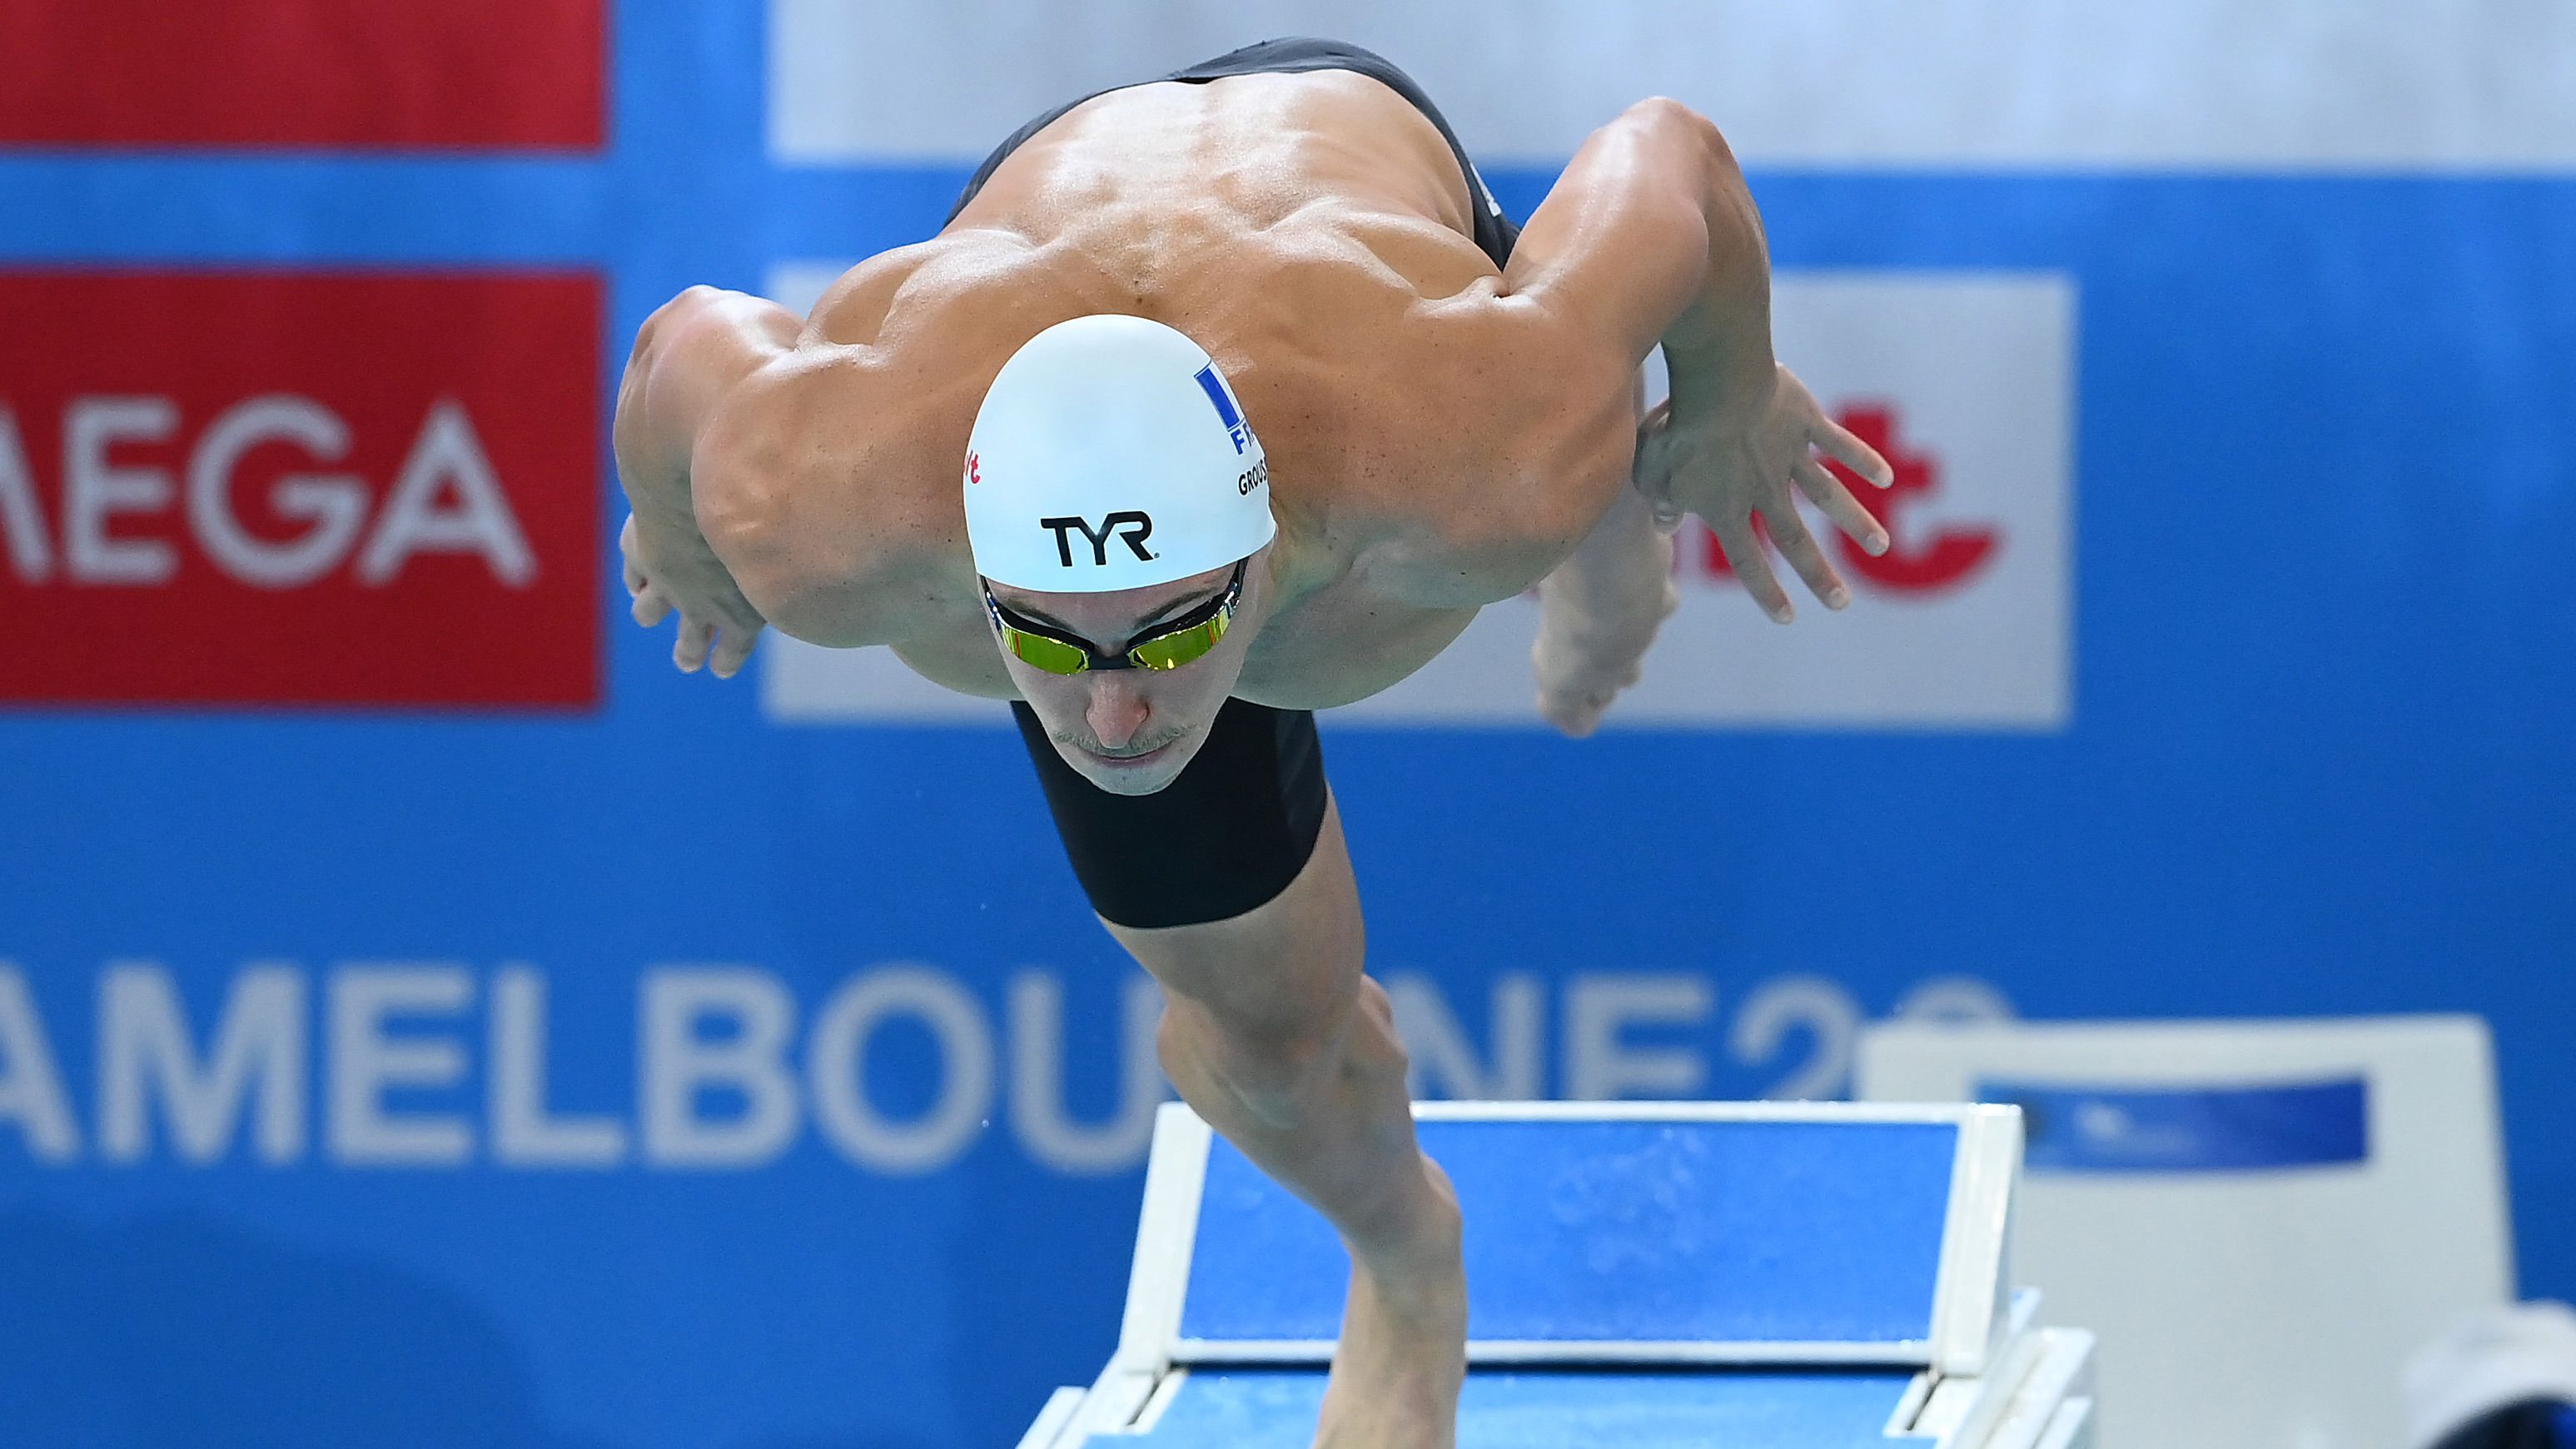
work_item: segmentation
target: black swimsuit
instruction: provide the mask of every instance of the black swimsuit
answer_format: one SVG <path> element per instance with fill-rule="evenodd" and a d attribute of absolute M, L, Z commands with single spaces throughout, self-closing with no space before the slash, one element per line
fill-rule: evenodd
<path fill-rule="evenodd" d="M 1198 753 L 1168 788 L 1148 796 L 1122 796 L 1098 789 L 1064 762 L 1025 701 L 1011 706 L 1077 876 L 1100 917 L 1125 927 L 1150 928 L 1198 924 L 1236 917 L 1277 897 L 1302 872 L 1318 839 L 1328 797 L 1312 712 L 1280 710 L 1231 698 L 1220 708 Z M 1507 263 L 1518 230 L 1494 201 L 1446 120 L 1414 81 L 1389 61 L 1356 45 L 1294 36 L 1261 42 L 1156 80 L 1198 83 L 1244 74 L 1349 70 L 1386 84 L 1419 109 L 1447 140 L 1469 185 L 1474 241 L 1499 267 Z M 1058 107 L 1022 126 L 979 166 L 950 215 L 952 221 L 1011 153 L 1048 125 L 1104 90 Z"/>

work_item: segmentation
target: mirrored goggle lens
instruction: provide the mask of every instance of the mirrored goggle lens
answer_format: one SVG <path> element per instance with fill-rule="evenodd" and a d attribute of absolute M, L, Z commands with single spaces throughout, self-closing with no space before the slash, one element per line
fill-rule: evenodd
<path fill-rule="evenodd" d="M 1051 674 L 1070 676 L 1084 671 L 1089 661 L 1082 650 L 1064 642 L 1005 626 L 1003 632 L 1013 655 L 1030 666 Z"/>
<path fill-rule="evenodd" d="M 1221 614 L 1201 624 L 1144 641 L 1130 649 L 1130 658 L 1137 665 L 1148 670 L 1165 671 L 1179 668 L 1206 655 L 1222 640 L 1227 631 L 1228 617 Z"/>

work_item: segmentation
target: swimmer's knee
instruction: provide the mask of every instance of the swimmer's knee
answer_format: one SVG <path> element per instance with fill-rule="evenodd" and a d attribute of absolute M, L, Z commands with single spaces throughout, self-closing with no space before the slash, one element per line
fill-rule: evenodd
<path fill-rule="evenodd" d="M 1167 1072 L 1177 1078 L 1202 1074 L 1245 1111 L 1273 1129 L 1293 1131 L 1311 1120 L 1317 1109 L 1357 1088 L 1363 1093 L 1405 1080 L 1410 1063 L 1386 1013 L 1384 992 L 1365 980 L 1359 998 L 1345 998 L 1337 1011 L 1308 1020 L 1286 1021 L 1235 1015 L 1183 998 L 1170 999 L 1158 1030 L 1158 1052 Z"/>
<path fill-rule="evenodd" d="M 1202 1079 L 1223 1093 L 1237 1107 L 1271 1128 L 1291 1131 L 1306 1119 L 1332 1070 L 1331 1036 L 1321 1029 L 1289 1029 L 1278 1024 L 1231 1020 L 1202 1006 L 1176 1000 L 1168 1005 L 1158 1034 L 1158 1050 L 1166 1072 L 1177 1080 Z"/>

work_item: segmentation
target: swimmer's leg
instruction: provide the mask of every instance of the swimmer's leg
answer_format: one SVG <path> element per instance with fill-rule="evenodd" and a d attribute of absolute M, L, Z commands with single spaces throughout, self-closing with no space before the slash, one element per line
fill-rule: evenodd
<path fill-rule="evenodd" d="M 1384 990 L 1363 975 L 1364 935 L 1355 882 L 1336 811 L 1328 801 L 1312 854 L 1286 890 L 1266 903 L 1225 920 L 1152 929 L 1103 924 L 1166 988 L 1167 1004 L 1158 1041 L 1162 1064 L 1186 1102 L 1261 1168 L 1319 1210 L 1340 1233 L 1354 1260 L 1350 1295 L 1317 1443 L 1344 1449 L 1450 1449 L 1463 1366 L 1466 1305 L 1458 1210 L 1445 1175 L 1418 1150 L 1409 1106 L 1406 1059 Z"/>

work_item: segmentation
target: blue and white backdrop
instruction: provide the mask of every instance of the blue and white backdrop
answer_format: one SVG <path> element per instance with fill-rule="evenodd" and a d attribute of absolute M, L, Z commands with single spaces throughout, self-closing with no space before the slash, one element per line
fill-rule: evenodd
<path fill-rule="evenodd" d="M 2576 17 L 2538 0 L 2200 0 L 2082 13 L 2038 0 L 1414 4 L 781 0 L 762 8 L 632 1 L 606 21 L 608 126 L 595 151 L 470 152 L 19 146 L 0 151 L 0 263 L 12 269 L 587 273 L 603 290 L 594 437 L 637 322 L 700 280 L 808 300 L 841 265 L 929 234 L 980 153 L 1043 106 L 1282 32 L 1338 34 L 1386 52 L 1442 102 L 1508 209 L 1526 215 L 1586 131 L 1644 94 L 1678 95 L 1725 127 L 1751 173 L 1775 252 L 1781 353 L 1900 463 L 1896 558 L 1863 573 L 1849 614 L 1768 626 L 1691 535 L 1682 612 L 1601 738 L 1554 739 L 1529 707 L 1526 608 L 1500 606 L 1420 679 L 1325 725 L 1373 935 L 1430 1095 L 1838 1095 L 1858 1025 L 1893 1013 L 2057 1017 L 2478 1011 L 2496 1025 L 2526 1292 L 2576 1291 Z M 1112 1342 L 1151 1107 L 1153 994 L 1089 919 L 1001 713 L 912 683 L 886 658 L 770 642 L 736 683 L 674 674 L 667 637 L 600 622 L 597 705 L 532 713 L 111 708 L 61 703 L 0 714 L 0 1440 L 28 1446 L 526 1445 L 586 1449 L 964 1449 L 1010 1442 L 1051 1385 L 1088 1377 Z M 52 456 L 29 444 L 0 601 L 42 593 Z M 512 476 L 499 488 L 598 490 L 594 596 L 615 621 L 613 479 Z M 84 464 L 87 514 L 149 512 L 151 487 Z M 245 658 L 299 643 L 226 639 Z"/>

